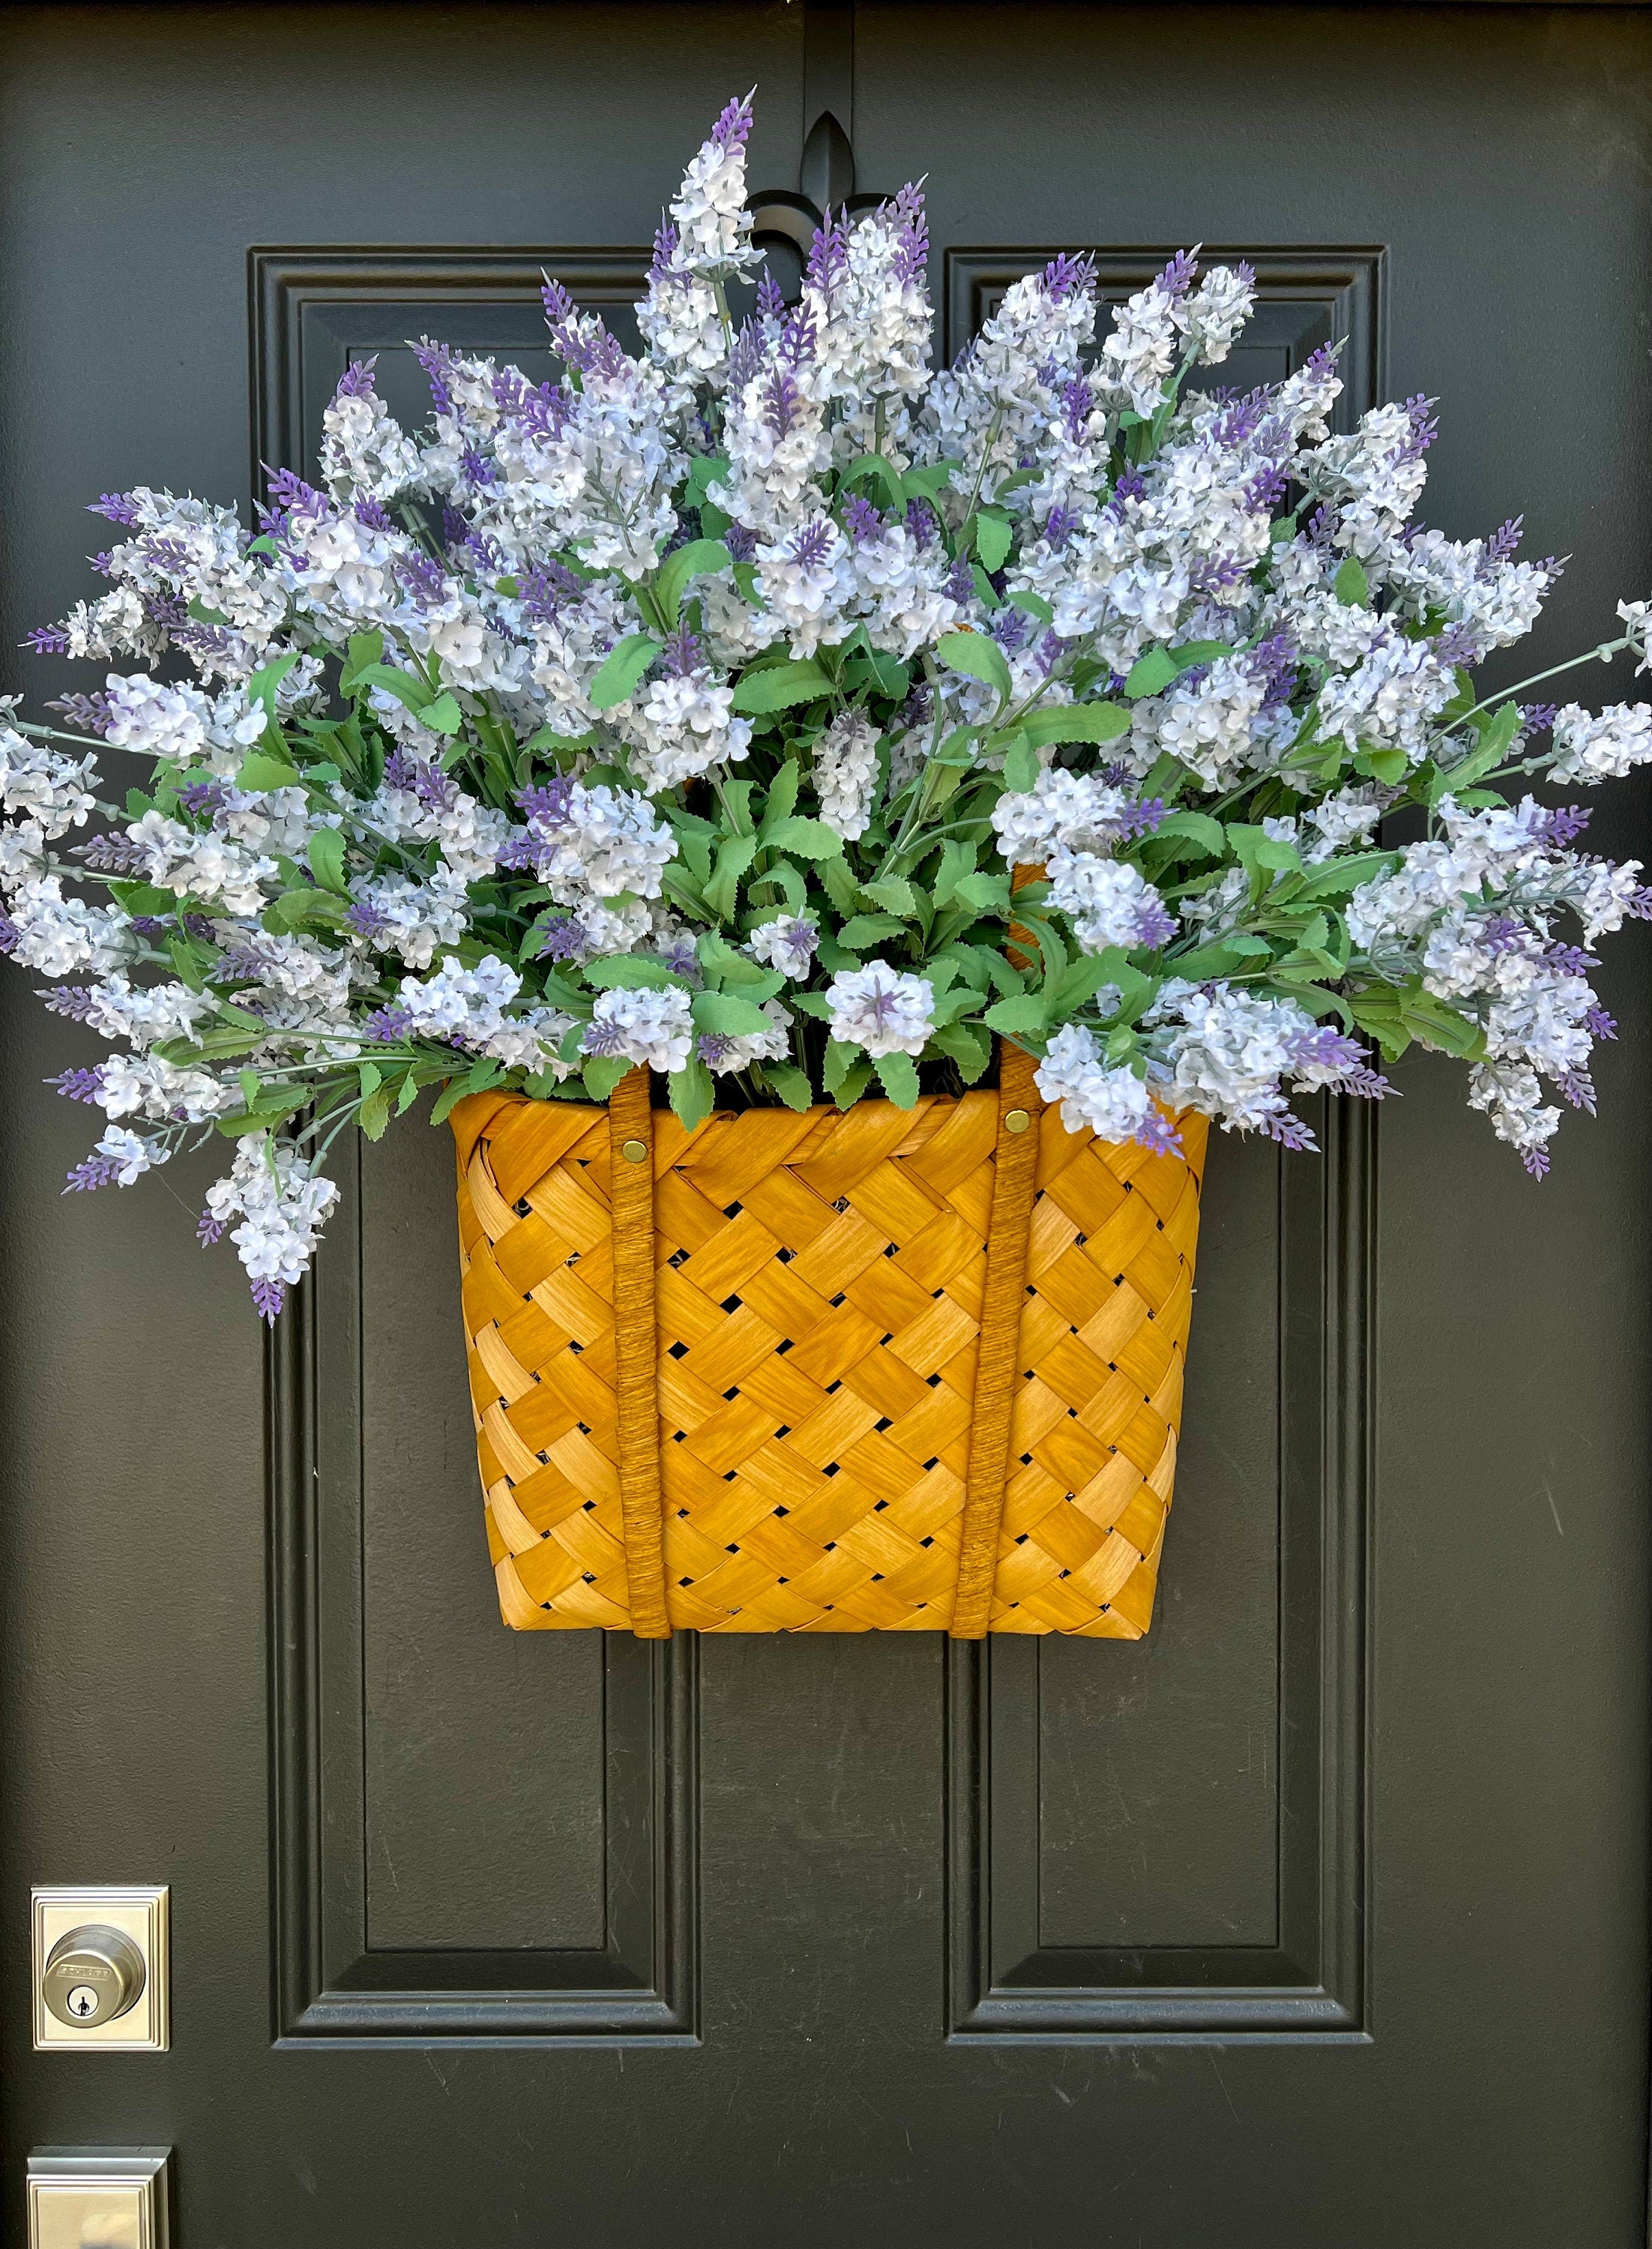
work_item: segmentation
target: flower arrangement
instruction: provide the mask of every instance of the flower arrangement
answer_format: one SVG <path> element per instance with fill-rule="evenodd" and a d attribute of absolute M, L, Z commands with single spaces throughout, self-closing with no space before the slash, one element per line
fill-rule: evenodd
<path fill-rule="evenodd" d="M 1587 814 L 1513 795 L 1526 777 L 1590 783 L 1652 760 L 1652 709 L 1483 700 L 1472 669 L 1529 631 L 1560 566 L 1518 559 L 1518 523 L 1463 543 L 1413 524 L 1436 425 L 1420 396 L 1331 436 L 1336 352 L 1243 397 L 1189 382 L 1226 356 L 1252 302 L 1253 276 L 1180 257 L 1099 327 L 1092 267 L 1071 256 L 1016 284 L 951 368 L 932 373 L 924 208 L 917 189 L 819 230 L 796 305 L 755 274 L 744 169 L 750 102 L 731 102 L 696 156 L 657 238 L 634 358 L 552 279 L 543 293 L 561 379 L 535 387 L 516 370 L 421 341 L 434 416 L 415 437 L 385 411 L 368 361 L 349 368 L 326 414 L 319 487 L 274 472 L 256 536 L 228 509 L 142 487 L 96 503 L 119 535 L 95 563 L 111 588 L 31 643 L 81 659 L 138 659 L 36 725 L 3 708 L 0 945 L 115 1052 L 54 1082 L 108 1120 L 71 1188 L 127 1183 L 213 1133 L 236 1144 L 200 1224 L 206 1241 L 230 1229 L 266 1317 L 303 1274 L 336 1193 L 324 1164 L 342 1129 L 377 1138 L 433 1086 L 438 1121 L 461 1095 L 498 1086 L 600 1102 L 638 1063 L 661 1074 L 686 1125 L 723 1106 L 956 1091 L 991 1069 L 995 1034 L 1040 1057 L 1037 1083 L 1071 1128 L 1173 1149 L 1179 1109 L 1306 1148 L 1292 1090 L 1386 1091 L 1361 1035 L 1391 1058 L 1414 1041 L 1467 1063 L 1470 1101 L 1540 1177 L 1563 1099 L 1591 1109 L 1590 1048 L 1614 1031 L 1587 982 L 1595 939 L 1652 908 L 1638 872 L 1576 849 Z M 105 746 L 151 763 L 122 806 L 105 800 L 96 758 Z M 1635 602 L 1594 657 L 1648 656 L 1649 606 Z M 1416 841 L 1384 843 L 1379 824 L 1410 807 Z"/>

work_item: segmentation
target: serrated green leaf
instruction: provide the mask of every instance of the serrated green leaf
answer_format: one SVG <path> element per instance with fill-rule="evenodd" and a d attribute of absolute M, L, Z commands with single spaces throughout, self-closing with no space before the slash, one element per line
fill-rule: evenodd
<path fill-rule="evenodd" d="M 974 1083 L 984 1072 L 991 1059 L 992 1043 L 990 1035 L 977 1023 L 953 1022 L 938 1027 L 932 1034 L 930 1044 L 956 1062 L 965 1084 Z"/>
<path fill-rule="evenodd" d="M 388 1087 L 380 1086 L 361 1102 L 358 1113 L 359 1124 L 366 1138 L 372 1143 L 381 1139 L 387 1126 L 391 1111 L 391 1094 Z"/>
<path fill-rule="evenodd" d="M 1404 752 L 1397 748 L 1382 748 L 1361 752 L 1354 760 L 1354 772 L 1388 786 L 1402 782 L 1408 771 L 1408 761 Z"/>
<path fill-rule="evenodd" d="M 1010 909 L 1010 888 L 1008 876 L 991 874 L 984 870 L 963 877 L 955 887 L 954 900 L 978 914 L 994 913 L 1007 915 Z"/>
<path fill-rule="evenodd" d="M 1308 870 L 1295 895 L 1299 902 L 1335 897 L 1348 892 L 1392 870 L 1397 863 L 1396 854 L 1370 850 Z"/>
<path fill-rule="evenodd" d="M 850 1071 L 857 1066 L 857 1058 L 860 1051 L 858 1045 L 829 1038 L 826 1043 L 823 1068 L 823 1084 L 827 1092 L 834 1094 Z"/>
<path fill-rule="evenodd" d="M 1115 703 L 1103 701 L 1080 704 L 1033 712 L 1020 722 L 1032 743 L 1037 746 L 1071 742 L 1106 743 L 1116 739 L 1129 728 L 1132 715 Z"/>
<path fill-rule="evenodd" d="M 896 1107 L 906 1110 L 914 1109 L 919 1097 L 920 1083 L 916 1065 L 912 1057 L 905 1053 L 891 1053 L 876 1057 L 874 1067 L 890 1100 Z"/>
<path fill-rule="evenodd" d="M 246 791 L 264 792 L 302 785 L 302 775 L 291 764 L 261 752 L 253 752 L 243 760 L 236 774 L 236 786 Z"/>
<path fill-rule="evenodd" d="M 668 622 L 676 624 L 683 595 L 690 581 L 697 576 L 709 575 L 730 566 L 732 559 L 730 551 L 721 540 L 703 539 L 691 541 L 669 554 L 659 572 L 655 587 L 655 598 Z"/>
<path fill-rule="evenodd" d="M 1027 732 L 1019 728 L 1005 738 L 998 738 L 1004 741 L 1003 780 L 1006 790 L 1013 794 L 1030 793 L 1036 785 L 1043 768 Z"/>
<path fill-rule="evenodd" d="M 383 651 L 382 633 L 375 629 L 351 636 L 347 643 L 346 659 L 341 671 L 339 684 L 342 694 L 353 697 L 362 677 L 381 661 Z"/>
<path fill-rule="evenodd" d="M 1139 700 L 1161 693 L 1173 683 L 1178 675 L 1178 666 L 1168 650 L 1155 646 L 1136 660 L 1125 681 L 1122 692 L 1132 700 Z"/>
<path fill-rule="evenodd" d="M 739 882 L 750 868 L 758 848 L 755 836 L 729 836 L 719 848 L 713 876 L 705 887 L 706 905 L 722 920 L 731 920 L 737 910 Z"/>
<path fill-rule="evenodd" d="M 683 1069 L 668 1074 L 668 1085 L 670 1104 L 688 1131 L 692 1132 L 711 1114 L 716 1104 L 716 1092 L 710 1071 L 703 1061 L 694 1056 Z"/>
<path fill-rule="evenodd" d="M 319 885 L 346 898 L 350 895 L 345 875 L 345 843 L 340 830 L 323 826 L 312 832 L 307 849 L 308 863 Z"/>
<path fill-rule="evenodd" d="M 307 1104 L 308 1095 L 298 1094 L 278 1098 L 254 1111 L 221 1116 L 215 1120 L 216 1130 L 224 1137 L 239 1138 L 254 1131 L 271 1129 Z"/>
<path fill-rule="evenodd" d="M 847 1111 L 862 1095 L 872 1080 L 873 1068 L 869 1061 L 860 1061 L 851 1067 L 835 1089 L 833 1097 L 837 1107 L 841 1111 Z"/>
<path fill-rule="evenodd" d="M 1368 607 L 1370 599 L 1368 577 L 1363 567 L 1356 557 L 1350 555 L 1339 567 L 1333 582 L 1333 589 L 1338 602 L 1346 606 Z"/>
<path fill-rule="evenodd" d="M 800 1068 L 787 1063 L 767 1061 L 761 1065 L 764 1082 L 776 1091 L 788 1108 L 799 1112 L 808 1110 L 813 1104 L 813 1090 L 807 1074 Z"/>
<path fill-rule="evenodd" d="M 281 928 L 293 932 L 307 921 L 336 929 L 342 925 L 346 909 L 338 895 L 320 889 L 303 888 L 284 893 L 273 901 L 266 914 Z"/>
<path fill-rule="evenodd" d="M 445 691 L 425 706 L 421 714 L 422 723 L 435 732 L 447 737 L 457 736 L 463 723 L 463 712 L 452 691 Z"/>
<path fill-rule="evenodd" d="M 646 633 L 631 633 L 623 636 L 606 658 L 587 691 L 586 698 L 594 709 L 607 710 L 628 699 L 651 663 L 662 652 L 661 642 Z"/>
<path fill-rule="evenodd" d="M 1190 811 L 1177 811 L 1166 815 L 1153 832 L 1154 841 L 1166 836 L 1185 840 L 1209 856 L 1222 857 L 1226 849 L 1225 834 L 1220 823 L 1209 815 Z"/>
<path fill-rule="evenodd" d="M 699 1030 L 726 1037 L 751 1037 L 771 1028 L 770 1020 L 754 1001 L 730 992 L 706 990 L 695 994 L 691 1003 L 693 1021 Z"/>
<path fill-rule="evenodd" d="M 644 956 L 627 954 L 600 957 L 586 963 L 581 972 L 587 985 L 599 989 L 660 989 L 682 988 L 682 979 L 661 961 Z"/>
<path fill-rule="evenodd" d="M 958 882 L 975 870 L 977 847 L 972 843 L 956 838 L 948 838 L 943 843 L 938 868 L 931 884 L 931 897 L 936 908 L 943 908 L 950 902 Z"/>
<path fill-rule="evenodd" d="M 894 916 L 883 913 L 851 916 L 836 933 L 839 943 L 853 951 L 863 951 L 903 933 L 904 925 Z"/>
<path fill-rule="evenodd" d="M 796 804 L 802 769 L 796 760 L 788 758 L 777 770 L 768 787 L 762 823 L 759 832 L 760 840 L 766 845 L 776 828 L 791 815 Z"/>
<path fill-rule="evenodd" d="M 889 877 L 861 884 L 861 894 L 881 907 L 906 919 L 920 919 L 924 912 L 923 904 L 913 884 L 903 878 Z"/>
<path fill-rule="evenodd" d="M 1002 705 L 1010 699 L 1013 685 L 1006 660 L 997 643 L 984 634 L 970 631 L 956 631 L 943 635 L 936 644 L 936 655 L 949 668 L 980 681 L 993 689 Z"/>
<path fill-rule="evenodd" d="M 402 1079 L 395 1104 L 395 1114 L 399 1117 L 406 1112 L 416 1099 L 420 1090 L 416 1077 L 413 1070 L 409 1069 Z"/>
<path fill-rule="evenodd" d="M 435 1127 L 445 1123 L 452 1110 L 466 1092 L 465 1079 L 462 1076 L 448 1081 L 439 1092 L 432 1108 L 429 1123 Z"/>
<path fill-rule="evenodd" d="M 984 567 L 991 574 L 1001 569 L 1009 554 L 1013 538 L 1013 526 L 1007 514 L 984 509 L 977 517 L 975 524 L 975 550 Z"/>
<path fill-rule="evenodd" d="M 792 815 L 778 822 L 773 830 L 762 838 L 764 849 L 792 852 L 816 861 L 842 860 L 844 841 L 822 820 Z"/>
<path fill-rule="evenodd" d="M 1041 1032 L 1047 1021 L 1045 1002 L 1043 995 L 1028 994 L 1001 1000 L 985 1011 L 983 1020 L 989 1028 L 1004 1033 Z"/>
<path fill-rule="evenodd" d="M 616 1085 L 634 1065 L 621 1056 L 596 1056 L 585 1059 L 583 1078 L 587 1091 L 593 1101 L 605 1105 Z"/>
<path fill-rule="evenodd" d="M 829 695 L 833 691 L 832 682 L 817 664 L 808 660 L 793 660 L 744 673 L 733 691 L 732 707 L 737 712 L 752 715 L 764 715 Z"/>

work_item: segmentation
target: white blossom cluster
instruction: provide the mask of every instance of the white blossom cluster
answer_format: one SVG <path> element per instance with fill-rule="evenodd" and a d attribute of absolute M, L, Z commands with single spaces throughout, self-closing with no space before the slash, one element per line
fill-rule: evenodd
<path fill-rule="evenodd" d="M 1539 1174 L 1562 1107 L 1594 1108 L 1594 1049 L 1615 1030 L 1592 984 L 1596 940 L 1652 911 L 1639 870 L 1582 849 L 1587 810 L 1541 794 L 1624 778 L 1652 762 L 1652 707 L 1537 705 L 1478 693 L 1473 668 L 1532 630 L 1559 565 L 1520 556 L 1521 524 L 1460 540 L 1417 522 L 1436 423 L 1424 397 L 1349 415 L 1334 348 L 1249 393 L 1217 387 L 1257 289 L 1245 265 L 1201 269 L 1196 251 L 1107 301 L 1093 258 L 1066 255 L 1012 281 L 951 368 L 936 371 L 922 195 L 826 215 L 789 305 L 752 244 L 745 170 L 750 100 L 726 107 L 662 217 L 632 353 L 552 275 L 544 286 L 553 380 L 419 338 L 432 409 L 423 430 L 402 429 L 360 360 L 326 409 L 314 480 L 273 472 L 258 519 L 147 486 L 103 496 L 105 591 L 31 636 L 38 651 L 94 667 L 38 721 L 0 705 L 0 945 L 103 1050 L 54 1081 L 105 1124 L 71 1186 L 122 1185 L 204 1143 L 230 1143 L 201 1235 L 230 1235 L 268 1317 L 305 1269 L 336 1193 L 325 1166 L 337 1133 L 502 1088 L 594 1102 L 646 1067 L 690 1130 L 716 1105 L 915 1101 L 981 1082 L 1004 1039 L 1021 1044 L 1067 1125 L 1174 1155 L 1180 1111 L 1310 1147 L 1296 1099 L 1386 1091 L 1374 1062 L 1420 1043 L 1466 1063 L 1470 1101 Z M 1630 600 L 1591 658 L 1647 660 L 1652 604 Z"/>

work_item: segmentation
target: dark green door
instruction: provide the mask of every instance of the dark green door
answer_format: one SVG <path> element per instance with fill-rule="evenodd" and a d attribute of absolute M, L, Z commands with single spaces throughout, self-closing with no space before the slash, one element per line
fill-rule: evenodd
<path fill-rule="evenodd" d="M 507 2244 L 1242 2249 L 1621 2249 L 1644 2238 L 1647 2059 L 1649 951 L 1630 934 L 1601 974 L 1625 1038 L 1602 1055 L 1601 1122 L 1574 1122 L 1541 1189 L 1493 1145 L 1443 1063 L 1407 1064 L 1381 1118 L 1328 1118 L 1317 1159 L 1226 1139 L 1212 1156 L 1182 1467 L 1151 1638 L 951 1648 L 933 1636 L 671 1642 L 503 1631 L 488 1570 L 460 1347 L 449 1138 L 418 1132 L 368 1152 L 314 1292 L 266 1356 L 231 1267 L 195 1256 L 168 1186 L 194 1207 L 208 1173 L 97 1200 L 57 1195 L 86 1130 L 39 1081 L 92 1054 L 4 978 L 4 1594 L 6 2215 L 19 2225 L 23 2156 L 43 2143 L 174 2146 L 183 2249 L 501 2249 Z M 1194 241 L 1250 254 L 1264 300 L 1239 384 L 1346 335 L 1352 405 L 1425 389 L 1443 402 L 1429 513 L 1459 536 L 1525 510 L 1533 552 L 1575 553 L 1532 663 L 1598 639 L 1618 597 L 1652 587 L 1652 24 L 1630 9 L 760 5 L 7 10 L 0 18 L 0 511 L 5 648 L 88 590 L 86 499 L 141 480 L 250 502 L 257 459 L 299 464 L 347 355 L 378 349 L 386 392 L 413 402 L 412 334 L 531 354 L 542 263 L 588 300 L 627 302 L 678 170 L 727 95 L 757 84 L 757 178 L 795 190 L 805 127 L 826 105 L 849 127 L 862 192 L 926 173 L 949 350 L 1028 265 L 1089 244 L 1115 292 Z M 175 1918 L 174 2045 L 166 2057 L 31 2053 L 25 1940 L 31 1882 L 166 1881 Z M 1601 848 L 1649 852 L 1644 788 L 1619 792 Z M 5 684 L 60 694 L 66 668 L 12 655 Z"/>

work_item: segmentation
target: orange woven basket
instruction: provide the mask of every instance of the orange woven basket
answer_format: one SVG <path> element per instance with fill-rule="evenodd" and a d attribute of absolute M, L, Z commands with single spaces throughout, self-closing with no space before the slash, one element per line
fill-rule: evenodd
<path fill-rule="evenodd" d="M 1134 1640 L 1148 1629 L 1174 1474 L 1207 1125 L 1191 1112 L 1178 1119 L 1187 1161 L 1069 1132 L 1038 1101 L 1028 1057 L 1004 1048 L 1001 1090 L 893 1104 L 717 1113 L 689 1135 L 670 1112 L 651 1111 L 647 1072 L 632 1071 L 607 1107 L 482 1093 L 453 1110 L 468 1357 L 490 1543 L 504 1621 L 517 1628 L 607 1627 L 660 1638 L 672 1632 L 1046 1631 Z"/>

